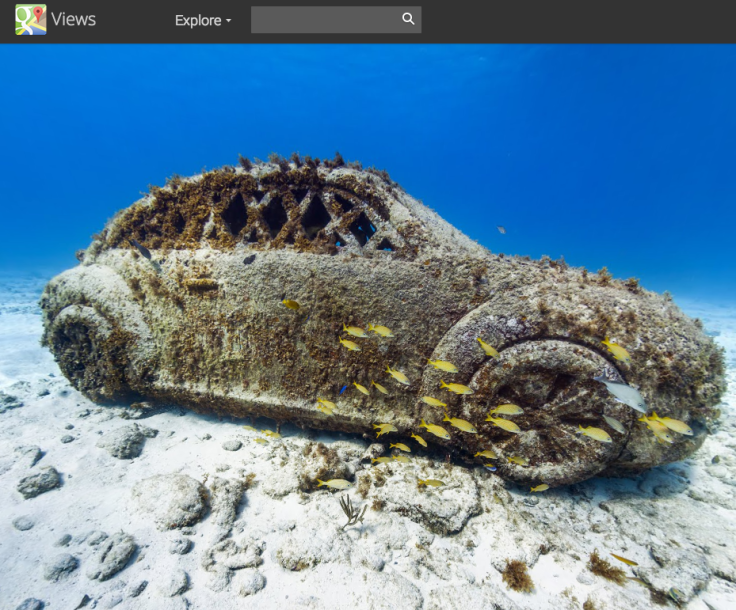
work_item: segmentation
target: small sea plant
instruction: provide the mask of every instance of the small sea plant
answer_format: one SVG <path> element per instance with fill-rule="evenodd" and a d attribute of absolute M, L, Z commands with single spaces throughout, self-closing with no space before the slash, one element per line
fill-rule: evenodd
<path fill-rule="evenodd" d="M 626 573 L 621 569 L 613 566 L 606 560 L 600 557 L 596 549 L 591 553 L 587 567 L 592 573 L 612 581 L 622 586 L 626 581 Z"/>
<path fill-rule="evenodd" d="M 598 283 L 601 285 L 609 285 L 612 278 L 613 277 L 606 266 L 597 271 L 598 278 Z"/>
<path fill-rule="evenodd" d="M 363 518 L 367 508 L 367 504 L 364 505 L 362 510 L 354 508 L 348 495 L 344 495 L 340 500 L 341 507 L 348 518 L 348 522 L 342 527 L 343 531 L 348 526 L 363 522 Z"/>
<path fill-rule="evenodd" d="M 251 161 L 246 157 L 241 156 L 243 155 L 239 155 L 239 160 L 238 158 L 239 163 L 244 170 L 246 171 L 250 171 L 253 167 Z"/>
<path fill-rule="evenodd" d="M 628 290 L 629 290 L 633 293 L 638 294 L 642 291 L 639 284 L 639 278 L 632 277 L 623 282 Z"/>
<path fill-rule="evenodd" d="M 373 501 L 373 502 L 371 507 L 373 511 L 382 511 L 385 506 L 385 501 L 379 498 L 378 498 Z"/>
<path fill-rule="evenodd" d="M 534 587 L 532 580 L 527 571 L 527 565 L 524 561 L 516 560 L 507 560 L 506 565 L 502 573 L 502 578 L 508 587 L 516 591 L 527 592 L 531 592 Z"/>

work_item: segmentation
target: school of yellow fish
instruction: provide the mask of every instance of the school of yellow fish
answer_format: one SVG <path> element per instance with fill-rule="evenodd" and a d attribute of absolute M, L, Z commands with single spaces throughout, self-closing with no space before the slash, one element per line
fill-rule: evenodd
<path fill-rule="evenodd" d="M 664 444 L 673 443 L 674 439 L 670 431 L 685 435 L 692 435 L 693 431 L 686 423 L 669 417 L 659 417 L 655 412 L 650 416 L 644 415 L 638 419 L 647 425 L 658 442 Z M 485 421 L 507 432 L 518 434 L 523 432 L 516 423 L 503 417 L 523 414 L 523 409 L 513 404 L 502 404 L 490 409 Z M 423 396 L 419 399 L 427 405 L 444 409 L 443 421 L 465 433 L 477 434 L 477 429 L 472 423 L 449 415 L 446 403 L 433 396 Z M 348 325 L 343 322 L 342 331 L 355 338 L 369 338 L 369 331 L 382 338 L 395 337 L 390 329 L 378 324 L 369 324 L 367 330 L 357 326 Z M 583 428 L 580 424 L 576 433 L 602 443 L 613 443 L 611 436 L 601 428 L 590 426 Z M 627 350 L 607 337 L 601 342 L 615 359 L 630 365 L 631 358 Z M 475 392 L 466 385 L 440 380 L 439 388 L 458 395 L 470 395 Z M 418 428 L 423 428 L 429 433 L 446 440 L 451 438 L 449 432 L 440 425 L 428 423 L 422 418 Z M 437 370 L 452 374 L 459 373 L 458 369 L 451 361 L 426 359 Z M 336 403 L 317 397 L 317 409 L 326 415 L 332 415 L 337 408 Z M 387 365 L 386 372 L 399 384 L 406 386 L 412 384 L 404 373 Z M 603 415 L 604 422 L 617 433 L 625 434 L 626 430 L 622 423 L 610 416 Z M 498 358 L 500 352 L 477 336 L 477 341 L 486 356 Z M 390 423 L 374 424 L 378 437 L 399 430 Z M 349 339 L 338 337 L 339 343 L 349 351 L 361 351 L 360 345 Z M 409 462 L 409 457 L 395 454 L 392 458 L 373 458 L 372 463 L 387 463 L 393 461 Z M 525 467 L 529 465 L 529 459 L 523 456 L 507 456 L 507 462 Z M 497 455 L 492 450 L 488 449 L 476 453 L 474 457 L 497 459 Z M 361 394 L 370 395 L 370 388 L 353 380 L 352 384 Z M 300 305 L 296 301 L 285 299 L 281 302 L 288 308 L 298 312 Z M 383 394 L 389 395 L 389 390 L 374 380 L 369 384 Z M 411 432 L 410 436 L 420 445 L 427 448 L 427 442 L 418 434 Z M 409 454 L 412 450 L 402 442 L 389 445 Z M 542 492 L 550 488 L 546 483 L 531 488 L 531 492 Z M 443 485 L 441 481 L 429 480 L 425 481 L 419 480 L 420 485 Z M 319 483 L 332 487 L 339 487 L 332 481 Z M 484 464 L 488 469 L 495 470 L 492 464 Z"/>
<path fill-rule="evenodd" d="M 684 422 L 668 417 L 660 417 L 654 411 L 651 416 L 643 415 L 638 420 L 648 426 L 659 443 L 667 444 L 675 441 L 669 431 L 684 435 L 693 435 L 693 430 Z M 523 432 L 515 423 L 500 416 L 523 415 L 523 410 L 516 404 L 501 404 L 490 410 L 485 421 L 510 433 L 517 434 Z M 468 421 L 450 416 L 446 409 L 447 404 L 432 396 L 422 396 L 421 401 L 431 406 L 445 409 L 443 421 L 464 432 L 476 435 L 477 429 Z M 577 433 L 599 442 L 613 443 L 611 436 L 602 428 L 578 425 Z M 626 349 L 606 337 L 602 342 L 616 359 L 628 364 L 632 361 Z M 344 491 L 353 487 L 352 483 L 344 479 L 332 479 L 325 481 L 317 479 L 318 486 Z M 446 429 L 439 425 L 428 423 L 422 418 L 419 427 L 442 439 L 449 439 L 450 435 Z M 470 395 L 474 392 L 470 387 L 456 383 L 446 383 L 441 379 L 439 388 L 461 395 Z M 397 462 L 409 463 L 409 457 L 401 453 L 388 457 L 378 457 L 371 460 L 374 465 Z M 449 361 L 427 359 L 435 369 L 450 373 L 458 373 L 457 367 Z M 317 409 L 327 415 L 332 415 L 338 406 L 333 402 L 317 397 Z M 361 328 L 343 323 L 343 331 L 354 337 L 367 339 L 368 333 Z M 411 383 L 404 373 L 387 365 L 386 372 L 403 386 Z M 603 419 L 610 428 L 620 434 L 626 434 L 625 426 L 613 417 L 603 415 Z M 384 338 L 395 336 L 386 326 L 368 324 L 368 331 Z M 399 430 L 391 423 L 374 424 L 378 437 Z M 526 456 L 513 455 L 505 457 L 508 462 L 524 467 L 528 466 L 530 462 Z M 435 479 L 417 479 L 417 485 L 438 488 L 446 485 L 443 481 Z M 487 357 L 499 357 L 499 353 L 480 338 L 476 338 Z M 353 341 L 339 337 L 339 341 L 347 350 L 360 351 L 360 346 Z M 499 459 L 494 451 L 487 449 L 475 453 L 475 458 Z M 678 590 L 672 587 L 667 593 L 678 605 L 685 596 Z M 411 448 L 403 443 L 391 443 L 388 449 L 397 449 L 401 452 L 411 453 Z M 551 488 L 545 482 L 529 488 L 531 493 L 544 492 Z M 636 562 L 611 552 L 615 559 L 630 566 L 638 566 Z M 351 383 L 361 394 L 370 395 L 370 389 L 355 381 Z M 288 308 L 298 312 L 300 306 L 296 301 L 284 300 L 281 302 Z M 390 391 L 372 379 L 370 385 L 387 396 Z M 427 447 L 427 441 L 412 431 L 410 435 L 420 446 Z M 279 433 L 264 429 L 260 433 L 269 438 L 282 438 Z M 648 587 L 646 582 L 637 577 L 628 578 Z M 256 442 L 266 444 L 268 440 L 257 437 Z M 494 471 L 495 467 L 491 464 L 483 464 L 488 469 Z M 254 432 L 259 432 L 251 426 L 242 426 Z M 340 393 L 347 389 L 347 384 Z"/>

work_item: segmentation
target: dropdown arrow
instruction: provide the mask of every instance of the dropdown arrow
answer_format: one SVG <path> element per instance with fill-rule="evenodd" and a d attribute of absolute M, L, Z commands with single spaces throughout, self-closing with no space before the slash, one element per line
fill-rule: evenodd
<path fill-rule="evenodd" d="M 226 19 L 227 22 L 230 22 L 232 20 L 230 19 Z"/>

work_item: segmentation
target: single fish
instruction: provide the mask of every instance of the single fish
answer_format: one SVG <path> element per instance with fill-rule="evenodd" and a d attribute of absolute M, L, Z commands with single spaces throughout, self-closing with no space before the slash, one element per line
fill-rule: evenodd
<path fill-rule="evenodd" d="M 640 578 L 636 577 L 627 577 L 627 579 L 631 580 L 648 588 L 651 586 L 646 582 Z"/>
<path fill-rule="evenodd" d="M 421 485 L 437 487 L 446 485 L 442 481 L 434 479 L 428 479 L 426 480 L 418 479 L 418 484 Z"/>
<path fill-rule="evenodd" d="M 348 385 L 345 385 L 340 389 L 339 394 L 340 395 L 342 395 L 345 391 L 347 389 Z"/>
<path fill-rule="evenodd" d="M 611 443 L 612 439 L 609 434 L 602 429 L 590 426 L 584 428 L 579 424 L 578 434 L 582 434 L 600 442 Z"/>
<path fill-rule="evenodd" d="M 502 226 L 498 225 L 500 226 L 497 226 L 498 231 L 502 234 L 506 234 L 506 229 Z"/>
<path fill-rule="evenodd" d="M 409 463 L 410 459 L 406 456 L 400 455 L 394 455 L 392 460 L 398 461 L 404 463 Z"/>
<path fill-rule="evenodd" d="M 446 412 L 443 421 L 449 422 L 451 426 L 455 427 L 463 431 L 470 433 L 477 434 L 477 429 L 469 422 L 465 420 L 457 418 L 450 418 Z"/>
<path fill-rule="evenodd" d="M 440 385 L 441 388 L 446 388 L 450 391 L 455 393 L 459 395 L 469 395 L 475 393 L 472 389 L 467 386 L 461 384 L 453 383 L 447 384 L 441 380 Z"/>
<path fill-rule="evenodd" d="M 339 342 L 349 350 L 354 351 L 361 351 L 360 347 L 354 342 L 353 341 L 342 339 L 344 338 L 339 337 Z"/>
<path fill-rule="evenodd" d="M 658 417 L 655 411 L 650 419 L 654 420 L 664 425 L 668 428 L 680 434 L 691 436 L 693 435 L 693 431 L 685 422 L 667 417 Z"/>
<path fill-rule="evenodd" d="M 616 419 L 608 416 L 604 414 L 603 417 L 607 424 L 616 431 L 622 434 L 627 433 L 622 423 Z"/>
<path fill-rule="evenodd" d="M 245 266 L 252 264 L 255 260 L 257 255 L 253 254 L 245 258 L 243 262 Z"/>
<path fill-rule="evenodd" d="M 609 391 L 618 401 L 623 403 L 644 414 L 647 412 L 647 407 L 641 394 L 634 388 L 626 384 L 611 381 L 602 376 L 597 376 L 593 380 L 603 383 Z"/>
<path fill-rule="evenodd" d="M 427 443 L 426 442 L 422 437 L 412 433 L 411 436 L 413 438 L 420 444 L 425 447 L 427 447 Z"/>
<path fill-rule="evenodd" d="M 485 421 L 489 421 L 494 425 L 503 429 L 509 432 L 516 433 L 521 433 L 521 430 L 518 425 L 513 422 L 506 420 L 502 418 L 495 418 L 489 415 Z"/>
<path fill-rule="evenodd" d="M 343 322 L 343 331 L 344 331 L 353 336 L 361 338 L 364 338 L 368 336 L 365 331 L 361 328 L 354 326 L 347 326 Z"/>
<path fill-rule="evenodd" d="M 637 421 L 642 421 L 647 424 L 652 431 L 659 442 L 672 444 L 674 441 L 674 437 L 669 433 L 669 429 L 663 424 L 653 419 L 643 416 Z"/>
<path fill-rule="evenodd" d="M 508 457 L 507 460 L 512 463 L 522 466 L 528 466 L 529 464 L 529 459 L 524 457 L 518 456 L 511 456 L 513 457 Z"/>
<path fill-rule="evenodd" d="M 420 427 L 424 427 L 429 432 L 440 438 L 447 439 L 451 438 L 449 434 L 445 429 L 440 426 L 432 424 L 427 424 L 422 418 Z"/>
<path fill-rule="evenodd" d="M 409 381 L 405 374 L 395 369 L 392 370 L 388 365 L 386 371 L 391 375 L 400 383 L 406 385 L 410 385 Z"/>
<path fill-rule="evenodd" d="M 253 426 L 247 425 L 243 425 L 242 427 L 250 431 L 257 432 L 257 431 Z"/>
<path fill-rule="evenodd" d="M 150 251 L 136 240 L 134 239 L 128 239 L 129 243 L 133 246 L 139 251 L 142 256 L 150 261 L 152 258 Z"/>
<path fill-rule="evenodd" d="M 439 400 L 430 396 L 423 396 L 421 399 L 423 402 L 432 406 L 439 407 L 447 407 L 447 404 L 442 402 Z"/>
<path fill-rule="evenodd" d="M 317 397 L 317 402 L 326 407 L 332 410 L 336 409 L 336 405 L 335 403 L 328 400 Z"/>
<path fill-rule="evenodd" d="M 282 438 L 281 434 L 277 432 L 265 429 L 261 429 L 261 433 L 268 437 L 277 439 Z"/>
<path fill-rule="evenodd" d="M 458 371 L 457 367 L 448 361 L 438 360 L 433 361 L 428 358 L 428 363 L 432 365 L 436 369 L 451 373 L 457 373 Z"/>
<path fill-rule="evenodd" d="M 530 491 L 533 492 L 541 492 L 545 491 L 549 489 L 549 485 L 545 484 L 541 484 L 539 485 L 531 488 Z"/>
<path fill-rule="evenodd" d="M 333 410 L 321 404 L 318 404 L 317 409 L 318 410 L 323 413 L 327 415 L 331 415 L 333 414 Z"/>
<path fill-rule="evenodd" d="M 394 444 L 390 444 L 390 448 L 394 448 L 395 447 L 403 451 L 407 452 L 411 452 L 411 449 L 406 445 L 402 443 L 396 443 Z"/>
<path fill-rule="evenodd" d="M 489 471 L 494 472 L 497 470 L 497 467 L 491 464 L 483 464 L 484 468 Z"/>
<path fill-rule="evenodd" d="M 261 437 L 255 439 L 255 442 L 261 444 L 268 444 L 268 440 L 263 438 L 259 438 Z"/>
<path fill-rule="evenodd" d="M 385 327 L 385 326 L 369 324 L 368 329 L 369 333 L 371 331 L 383 337 L 392 337 L 394 336 L 389 328 Z"/>
<path fill-rule="evenodd" d="M 162 273 L 162 269 L 159 263 L 153 260 L 150 251 L 134 239 L 130 239 L 129 242 L 132 245 L 140 252 L 143 257 L 147 259 L 156 271 L 156 272 L 160 274 Z"/>
<path fill-rule="evenodd" d="M 366 395 L 370 394 L 369 390 L 362 385 L 357 383 L 358 382 L 353 382 L 353 385 L 362 393 Z"/>
<path fill-rule="evenodd" d="M 622 361 L 626 363 L 631 363 L 631 358 L 627 350 L 616 343 L 610 341 L 607 336 L 602 342 L 603 344 L 607 346 L 608 351 L 612 353 L 615 359 Z"/>
<path fill-rule="evenodd" d="M 489 412 L 489 414 L 495 414 L 512 415 L 523 414 L 523 410 L 519 406 L 512 404 L 503 404 L 498 406 Z"/>
<path fill-rule="evenodd" d="M 281 301 L 283 305 L 292 310 L 297 311 L 300 307 L 299 303 L 293 300 L 287 299 L 285 299 Z"/>
<path fill-rule="evenodd" d="M 478 452 L 473 456 L 476 457 L 481 456 L 486 458 L 493 459 L 497 459 L 497 455 L 491 450 L 486 450 Z"/>
<path fill-rule="evenodd" d="M 382 393 L 388 395 L 389 393 L 387 389 L 383 386 L 379 384 L 372 380 L 371 383 L 374 386 Z"/>
<path fill-rule="evenodd" d="M 342 479 L 331 479 L 327 481 L 323 481 L 319 479 L 316 479 L 318 483 L 318 487 L 325 486 L 336 489 L 348 489 L 353 487 L 352 483 L 346 480 Z"/>
<path fill-rule="evenodd" d="M 673 587 L 668 590 L 668 596 L 674 601 L 679 604 L 685 601 L 685 597 L 684 593 L 677 589 Z"/>
<path fill-rule="evenodd" d="M 485 342 L 481 338 L 477 338 L 477 340 L 487 356 L 490 356 L 498 358 L 500 356 L 499 352 L 490 345 Z"/>
<path fill-rule="evenodd" d="M 391 424 L 385 423 L 386 424 L 373 425 L 373 427 L 380 430 L 377 434 L 377 438 L 384 434 L 391 432 L 396 432 L 397 428 Z"/>
<path fill-rule="evenodd" d="M 638 566 L 638 563 L 620 556 L 613 553 L 610 553 L 613 557 L 622 562 L 630 566 Z"/>
<path fill-rule="evenodd" d="M 387 457 L 378 457 L 380 458 L 375 458 L 371 459 L 372 464 L 373 463 L 388 463 L 392 461 L 391 458 Z"/>

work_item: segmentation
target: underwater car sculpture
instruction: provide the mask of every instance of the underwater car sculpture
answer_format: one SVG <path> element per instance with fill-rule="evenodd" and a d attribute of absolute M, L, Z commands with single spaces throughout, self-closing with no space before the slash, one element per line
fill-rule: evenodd
<path fill-rule="evenodd" d="M 177 404 L 201 413 L 268 417 L 306 427 L 375 435 L 374 425 L 390 424 L 384 439 L 424 450 L 410 435 L 421 435 L 431 450 L 479 464 L 489 461 L 476 453 L 496 454 L 497 475 L 522 483 L 567 484 L 597 475 L 624 475 L 683 458 L 699 448 L 718 414 L 716 407 L 725 385 L 722 353 L 698 322 L 685 316 L 668 297 L 642 289 L 635 280 L 617 281 L 604 270 L 596 274 L 545 257 L 540 260 L 491 254 L 406 193 L 385 174 L 337 159 L 323 162 L 293 155 L 292 160 L 230 166 L 190 178 L 175 177 L 111 219 L 87 249 L 78 253 L 79 265 L 53 278 L 43 292 L 44 340 L 72 385 L 97 403 L 144 400 L 160 405 Z M 602 379 L 639 391 L 647 411 L 688 423 L 693 432 L 666 442 L 652 434 L 638 411 L 617 400 Z M 607 443 L 578 432 L 582 429 L 606 429 Z M 510 415 L 488 413 L 504 404 L 520 407 Z M 446 437 L 429 433 L 421 423 L 446 429 Z M 471 389 L 466 394 L 449 391 L 453 384 Z M 627 359 L 609 348 L 622 345 Z"/>

